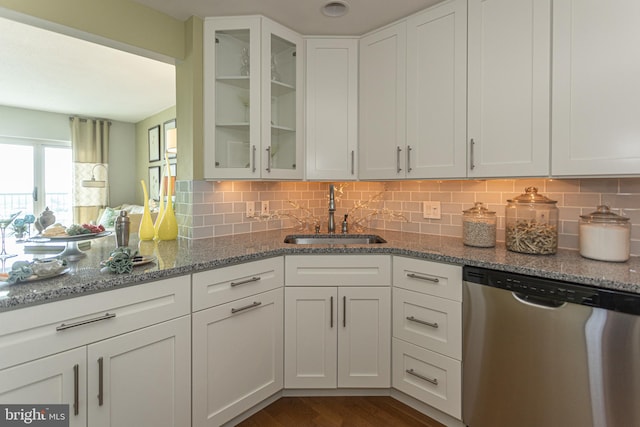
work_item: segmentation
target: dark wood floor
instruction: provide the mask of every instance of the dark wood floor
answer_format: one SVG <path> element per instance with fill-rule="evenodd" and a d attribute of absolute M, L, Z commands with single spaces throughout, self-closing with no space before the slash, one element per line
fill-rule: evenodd
<path fill-rule="evenodd" d="M 283 397 L 239 424 L 237 427 L 304 427 L 308 426 L 321 427 L 444 427 L 442 424 L 390 397 L 378 396 L 374 397 Z"/>

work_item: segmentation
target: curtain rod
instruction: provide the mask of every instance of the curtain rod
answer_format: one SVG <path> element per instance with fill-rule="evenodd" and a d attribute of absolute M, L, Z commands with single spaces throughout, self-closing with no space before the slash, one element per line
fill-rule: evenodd
<path fill-rule="evenodd" d="M 108 119 L 98 118 L 86 118 L 75 116 L 71 116 L 70 115 L 69 120 L 72 121 L 77 118 L 78 119 L 82 122 L 86 122 L 90 120 L 97 120 L 106 121 L 108 125 L 112 125 L 112 121 Z"/>

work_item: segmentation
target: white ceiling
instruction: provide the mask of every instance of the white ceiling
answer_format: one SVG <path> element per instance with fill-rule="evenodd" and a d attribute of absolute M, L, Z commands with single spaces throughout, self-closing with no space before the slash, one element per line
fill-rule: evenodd
<path fill-rule="evenodd" d="M 175 104 L 175 66 L 57 33 L 17 22 L 0 17 L 0 105 L 67 114 L 77 114 L 86 117 L 106 118 L 134 124 Z"/>
<path fill-rule="evenodd" d="M 347 15 L 339 18 L 325 17 L 321 11 L 322 7 L 332 0 L 133 0 L 139 3 L 157 10 L 183 21 L 192 16 L 202 17 L 260 14 L 268 17 L 304 35 L 360 35 L 387 24 L 439 2 L 442 0 L 339 0 L 348 5 L 349 11 Z"/>
<path fill-rule="evenodd" d="M 65 35 L 0 17 L 0 105 L 101 118 L 134 123 L 175 105 L 175 66 Z M 259 14 L 267 16 L 304 35 L 360 35 L 436 3 L 442 0 L 343 0 L 349 7 L 348 15 L 337 18 L 325 17 L 320 8 L 330 0 L 134 0 L 140 3 L 183 21 L 192 16 L 202 17 Z"/>

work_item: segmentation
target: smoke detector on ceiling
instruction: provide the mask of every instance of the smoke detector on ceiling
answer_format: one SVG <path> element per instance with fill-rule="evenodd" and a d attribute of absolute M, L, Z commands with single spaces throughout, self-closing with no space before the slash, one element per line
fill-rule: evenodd
<path fill-rule="evenodd" d="M 340 17 L 346 15 L 349 9 L 348 3 L 341 1 L 331 1 L 323 6 L 322 12 L 325 16 L 332 17 Z"/>

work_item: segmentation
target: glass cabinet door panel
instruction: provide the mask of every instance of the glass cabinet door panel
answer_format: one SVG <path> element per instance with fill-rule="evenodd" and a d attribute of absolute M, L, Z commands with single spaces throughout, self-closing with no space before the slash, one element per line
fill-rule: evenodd
<path fill-rule="evenodd" d="M 297 71 L 296 66 L 297 48 L 295 44 L 271 33 L 270 72 L 271 108 L 271 168 L 276 169 L 296 169 L 296 140 L 297 97 L 296 88 Z"/>
<path fill-rule="evenodd" d="M 251 60 L 250 29 L 241 29 L 237 30 L 215 31 L 215 71 L 216 75 L 215 90 L 215 168 L 237 168 L 246 169 L 251 168 L 251 145 L 250 122 Z"/>

